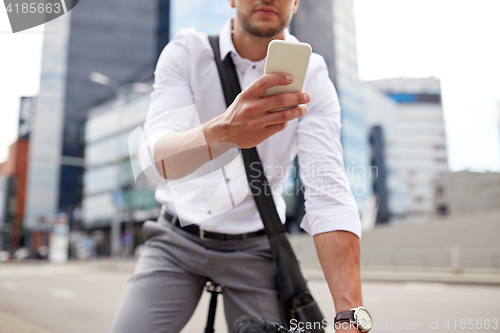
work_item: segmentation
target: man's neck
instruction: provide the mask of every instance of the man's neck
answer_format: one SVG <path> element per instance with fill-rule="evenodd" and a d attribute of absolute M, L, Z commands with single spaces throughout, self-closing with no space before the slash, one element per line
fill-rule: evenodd
<path fill-rule="evenodd" d="M 284 40 L 285 36 L 284 30 L 278 34 L 272 37 L 267 38 L 263 37 L 259 37 L 251 34 L 245 30 L 238 24 L 237 19 L 234 19 L 233 23 L 234 25 L 234 32 L 232 35 L 232 40 L 235 48 L 239 55 L 243 58 L 248 59 L 252 61 L 258 61 L 263 59 L 266 57 L 268 45 L 271 41 L 275 39 L 279 39 Z"/>

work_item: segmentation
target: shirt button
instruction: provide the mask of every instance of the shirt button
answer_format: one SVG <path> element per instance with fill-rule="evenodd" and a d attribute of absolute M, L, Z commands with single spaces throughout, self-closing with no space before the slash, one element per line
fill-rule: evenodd
<path fill-rule="evenodd" d="M 256 67 L 256 65 L 252 65 L 254 66 L 251 68 L 255 69 Z"/>

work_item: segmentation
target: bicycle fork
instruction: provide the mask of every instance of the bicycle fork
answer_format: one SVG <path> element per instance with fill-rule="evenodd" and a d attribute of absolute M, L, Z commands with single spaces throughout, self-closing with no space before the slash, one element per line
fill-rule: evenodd
<path fill-rule="evenodd" d="M 207 279 L 206 284 L 207 292 L 211 293 L 211 297 L 208 314 L 206 327 L 205 329 L 205 333 L 214 333 L 214 328 L 215 316 L 217 304 L 217 299 L 218 295 L 222 293 L 223 289 L 222 285 L 216 284 L 212 281 L 209 279 Z"/>

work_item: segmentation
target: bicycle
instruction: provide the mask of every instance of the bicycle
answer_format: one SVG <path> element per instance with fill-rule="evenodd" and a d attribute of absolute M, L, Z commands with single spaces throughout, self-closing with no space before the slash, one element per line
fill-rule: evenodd
<path fill-rule="evenodd" d="M 276 323 L 270 321 L 264 318 L 260 318 L 249 315 L 243 315 L 235 321 L 236 333 L 308 333 L 302 330 L 290 330 Z M 218 295 L 223 292 L 223 286 L 215 283 L 211 279 L 206 279 L 206 291 L 212 294 L 209 307 L 207 319 L 207 324 L 205 329 L 205 333 L 214 333 L 215 313 L 216 312 L 217 300 Z"/>

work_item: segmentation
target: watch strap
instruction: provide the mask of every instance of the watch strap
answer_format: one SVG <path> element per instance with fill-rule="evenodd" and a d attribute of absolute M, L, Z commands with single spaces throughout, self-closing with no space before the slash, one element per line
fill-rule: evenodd
<path fill-rule="evenodd" d="M 334 320 L 334 323 L 341 322 L 351 321 L 355 321 L 354 315 L 354 311 L 352 310 L 348 310 L 350 311 L 344 311 L 337 313 L 337 314 Z"/>

